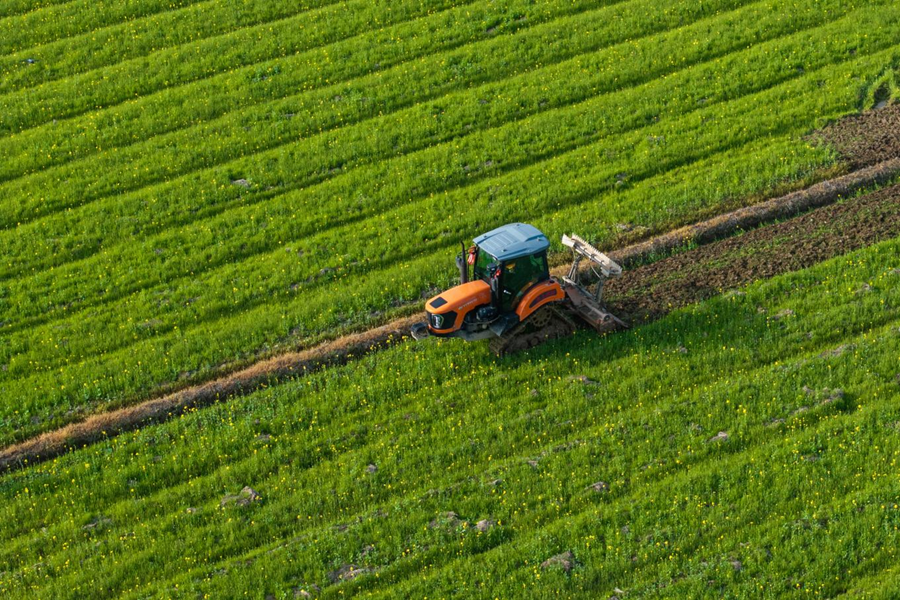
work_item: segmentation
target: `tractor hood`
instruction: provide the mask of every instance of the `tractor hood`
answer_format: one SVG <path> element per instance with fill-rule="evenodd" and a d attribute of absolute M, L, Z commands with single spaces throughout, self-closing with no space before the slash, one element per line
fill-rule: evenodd
<path fill-rule="evenodd" d="M 491 293 L 489 284 L 482 280 L 476 280 L 455 286 L 430 299 L 426 304 L 429 328 L 436 333 L 449 333 L 459 328 L 465 315 L 476 307 L 491 303 Z"/>

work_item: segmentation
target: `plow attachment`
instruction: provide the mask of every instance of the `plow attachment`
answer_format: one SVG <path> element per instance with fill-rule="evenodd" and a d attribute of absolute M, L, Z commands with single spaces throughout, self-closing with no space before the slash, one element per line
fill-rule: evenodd
<path fill-rule="evenodd" d="M 628 327 L 625 323 L 604 308 L 602 301 L 603 288 L 606 279 L 618 276 L 623 272 L 621 266 L 574 233 L 571 237 L 563 234 L 562 243 L 573 250 L 574 260 L 567 275 L 562 278 L 562 287 L 565 292 L 569 310 L 600 333 Z M 588 271 L 593 275 L 595 280 L 592 291 L 590 282 L 584 282 Z M 588 269 L 581 270 L 581 262 L 584 258 L 589 261 Z"/>

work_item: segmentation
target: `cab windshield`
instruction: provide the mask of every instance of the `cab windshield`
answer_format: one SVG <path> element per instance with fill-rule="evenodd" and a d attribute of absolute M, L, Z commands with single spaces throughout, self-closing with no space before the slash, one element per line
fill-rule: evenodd
<path fill-rule="evenodd" d="M 478 247 L 476 261 L 474 267 L 474 279 L 481 279 L 487 281 L 489 278 L 487 269 L 488 265 L 497 262 L 496 258 L 492 256 L 480 248 Z"/>

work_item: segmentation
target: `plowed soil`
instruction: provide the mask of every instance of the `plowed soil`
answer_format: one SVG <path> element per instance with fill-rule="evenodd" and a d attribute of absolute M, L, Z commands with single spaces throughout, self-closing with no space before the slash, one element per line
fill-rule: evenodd
<path fill-rule="evenodd" d="M 900 104 L 894 104 L 875 110 L 865 112 L 859 115 L 847 117 L 829 125 L 811 136 L 812 140 L 832 144 L 852 170 L 871 165 L 900 156 Z"/>
<path fill-rule="evenodd" d="M 626 272 L 620 277 L 607 283 L 607 301 L 614 313 L 637 323 L 658 318 L 674 308 L 685 306 L 757 280 L 802 269 L 826 260 L 900 235 L 900 184 L 870 194 L 823 207 L 795 218 L 706 245 Z"/>

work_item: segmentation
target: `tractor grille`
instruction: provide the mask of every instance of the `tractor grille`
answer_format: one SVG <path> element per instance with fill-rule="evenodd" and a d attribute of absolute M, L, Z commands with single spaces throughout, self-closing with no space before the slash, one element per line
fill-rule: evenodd
<path fill-rule="evenodd" d="M 433 329 L 443 330 L 452 328 L 455 322 L 458 313 L 452 311 L 441 313 L 442 314 L 433 314 L 429 313 L 429 323 Z"/>

